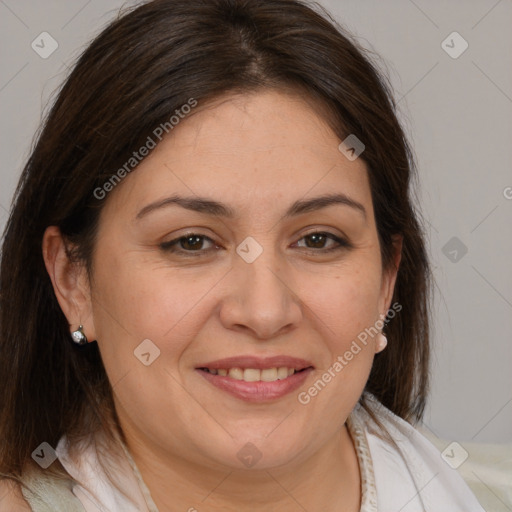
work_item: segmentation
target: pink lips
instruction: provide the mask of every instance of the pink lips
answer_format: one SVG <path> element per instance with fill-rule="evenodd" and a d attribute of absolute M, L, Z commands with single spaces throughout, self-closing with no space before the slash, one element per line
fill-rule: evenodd
<path fill-rule="evenodd" d="M 277 356 L 262 358 L 251 356 L 239 356 L 226 358 L 198 365 L 195 370 L 213 385 L 237 398 L 251 402 L 265 402 L 278 399 L 290 393 L 300 387 L 313 369 L 311 363 L 303 359 L 286 356 Z M 229 369 L 234 367 L 245 369 L 250 368 L 261 369 L 281 367 L 296 368 L 296 373 L 284 379 L 271 382 L 258 381 L 254 382 L 247 382 L 229 377 L 212 374 L 201 368 L 216 369 Z"/>

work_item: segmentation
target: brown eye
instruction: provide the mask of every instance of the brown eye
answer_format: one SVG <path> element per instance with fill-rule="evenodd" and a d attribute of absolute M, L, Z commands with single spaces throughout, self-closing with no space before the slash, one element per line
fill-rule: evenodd
<path fill-rule="evenodd" d="M 184 253 L 198 253 L 193 256 L 204 254 L 211 251 L 214 247 L 204 248 L 204 244 L 208 242 L 215 246 L 214 242 L 208 236 L 192 233 L 161 244 L 160 245 L 161 249 L 167 252 Z"/>
<path fill-rule="evenodd" d="M 203 244 L 203 237 L 196 235 L 192 235 L 190 236 L 182 237 L 178 242 L 180 245 L 180 247 L 186 250 L 194 250 L 201 249 Z"/>
<path fill-rule="evenodd" d="M 326 235 L 321 233 L 313 233 L 315 234 L 307 235 L 304 239 L 311 242 L 311 244 L 306 243 L 306 245 L 310 248 L 324 248 L 325 244 L 328 239 Z"/>
<path fill-rule="evenodd" d="M 305 246 L 298 246 L 307 249 L 311 249 L 316 252 L 323 252 L 323 253 L 351 247 L 348 241 L 331 233 L 323 232 L 316 232 L 305 235 L 301 240 L 306 241 Z"/>

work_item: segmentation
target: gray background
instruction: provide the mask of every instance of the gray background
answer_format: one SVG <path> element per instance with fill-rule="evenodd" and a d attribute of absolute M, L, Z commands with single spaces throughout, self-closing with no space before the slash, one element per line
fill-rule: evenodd
<path fill-rule="evenodd" d="M 434 355 L 432 369 L 433 384 L 430 402 L 425 417 L 425 425 L 436 435 L 451 440 L 481 442 L 512 442 L 512 187 L 512 123 L 512 0 L 431 1 L 421 0 L 322 0 L 322 4 L 366 47 L 380 54 L 378 65 L 389 75 L 399 101 L 400 117 L 415 149 L 420 173 L 419 194 L 429 237 L 429 246 L 437 287 L 434 308 Z M 0 229 L 4 226 L 13 192 L 45 108 L 85 44 L 116 15 L 119 8 L 133 3 L 113 0 L 67 1 L 62 0 L 30 1 L 0 0 L 1 51 L 0 102 L 1 114 Z M 30 45 L 45 30 L 58 42 L 58 49 L 46 59 L 41 58 Z M 468 49 L 457 58 L 450 57 L 440 44 L 455 30 L 468 42 Z M 455 51 L 461 48 L 460 39 L 446 42 Z"/>

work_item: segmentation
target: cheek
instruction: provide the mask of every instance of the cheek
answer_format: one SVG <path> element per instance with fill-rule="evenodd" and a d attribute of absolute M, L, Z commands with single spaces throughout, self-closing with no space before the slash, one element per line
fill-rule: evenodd
<path fill-rule="evenodd" d="M 102 259 L 95 276 L 96 285 L 93 302 L 94 323 L 97 337 L 105 364 L 113 367 L 131 365 L 133 361 L 133 352 L 143 340 L 149 339 L 158 347 L 161 355 L 169 362 L 177 360 L 186 347 L 194 338 L 204 321 L 203 300 L 214 287 L 219 278 L 211 272 L 198 273 L 187 269 L 165 268 L 152 262 L 146 261 L 136 252 L 126 252 L 120 257 L 106 257 Z"/>
<path fill-rule="evenodd" d="M 367 260 L 365 264 L 348 265 L 329 277 L 325 275 L 316 277 L 308 282 L 307 291 L 303 295 L 313 313 L 309 317 L 314 319 L 315 325 L 313 329 L 322 334 L 323 347 L 316 349 L 321 358 L 314 376 L 307 386 L 301 389 L 297 398 L 299 403 L 298 410 L 309 416 L 321 417 L 324 425 L 329 425 L 333 434 L 340 425 L 340 419 L 346 418 L 361 395 L 367 382 L 374 359 L 374 350 L 372 338 L 368 336 L 364 342 L 357 338 L 378 319 L 378 309 L 380 285 L 380 271 Z"/>
<path fill-rule="evenodd" d="M 315 331 L 321 331 L 326 350 L 311 387 L 303 389 L 300 404 L 308 403 L 323 415 L 326 420 L 337 424 L 340 417 L 346 417 L 363 391 L 370 373 L 374 356 L 373 336 L 367 334 L 379 318 L 380 276 L 380 267 L 370 259 L 364 260 L 360 259 L 352 265 L 347 265 L 331 276 L 318 276 L 308 282 L 307 292 L 304 292 L 305 301 L 314 313 L 311 317 L 316 319 Z"/>
<path fill-rule="evenodd" d="M 313 310 L 320 323 L 324 324 L 328 336 L 333 347 L 337 350 L 341 350 L 367 328 L 374 325 L 379 318 L 380 287 L 381 283 L 380 267 L 371 259 L 361 259 L 343 267 L 330 275 L 323 275 L 309 278 L 303 293 L 306 302 Z"/>

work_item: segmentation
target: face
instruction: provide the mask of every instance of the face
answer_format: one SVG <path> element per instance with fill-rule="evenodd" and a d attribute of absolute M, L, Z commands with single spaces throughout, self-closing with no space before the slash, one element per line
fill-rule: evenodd
<path fill-rule="evenodd" d="M 360 158 L 350 162 L 338 148 L 340 141 L 310 104 L 292 95 L 269 91 L 250 95 L 225 97 L 185 118 L 105 199 L 95 251 L 88 323 L 83 322 L 89 339 L 97 340 L 113 392 L 120 423 L 133 438 L 158 453 L 214 468 L 243 468 L 243 457 L 262 454 L 257 468 L 269 468 L 306 459 L 336 435 L 363 391 L 375 353 L 375 337 L 353 346 L 359 334 L 376 323 L 389 307 L 396 274 L 383 270 L 366 167 Z M 338 201 L 313 201 L 328 194 Z M 181 196 L 182 202 L 165 201 Z"/>

